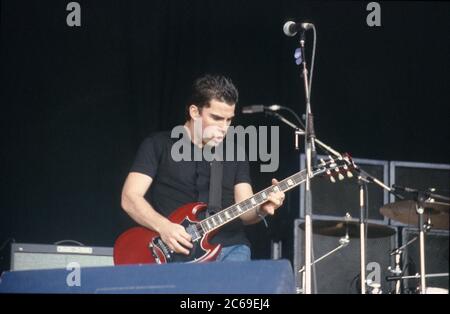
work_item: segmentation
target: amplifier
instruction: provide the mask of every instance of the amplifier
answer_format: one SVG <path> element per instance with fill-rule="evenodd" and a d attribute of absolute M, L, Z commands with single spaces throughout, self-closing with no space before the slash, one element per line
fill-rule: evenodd
<path fill-rule="evenodd" d="M 82 267 L 113 266 L 113 247 L 107 247 L 72 246 L 64 245 L 32 244 L 26 243 L 13 243 L 11 246 L 11 263 L 10 270 L 14 271 L 44 269 L 65 269 L 70 262 L 77 262 Z"/>

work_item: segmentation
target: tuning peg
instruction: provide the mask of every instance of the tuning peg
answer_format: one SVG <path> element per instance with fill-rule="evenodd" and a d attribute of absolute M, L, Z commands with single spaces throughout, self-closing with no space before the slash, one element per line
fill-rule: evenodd
<path fill-rule="evenodd" d="M 349 169 L 350 168 L 346 165 L 343 166 L 345 167 L 343 167 L 346 172 L 346 174 L 348 178 L 352 178 L 353 176 L 353 175 Z"/>
<path fill-rule="evenodd" d="M 320 164 L 321 166 L 325 166 L 326 164 L 326 163 L 323 158 L 320 158 Z"/>
<path fill-rule="evenodd" d="M 328 170 L 327 168 L 326 173 L 329 177 L 331 182 L 333 183 L 337 182 L 336 181 L 333 175 L 329 169 Z"/>
<path fill-rule="evenodd" d="M 340 173 L 339 173 L 338 177 L 341 182 L 345 177 Z"/>

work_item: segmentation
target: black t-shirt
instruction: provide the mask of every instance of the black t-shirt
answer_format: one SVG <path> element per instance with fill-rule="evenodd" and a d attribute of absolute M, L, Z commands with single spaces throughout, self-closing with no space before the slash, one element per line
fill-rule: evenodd
<path fill-rule="evenodd" d="M 203 158 L 199 161 L 183 161 L 175 161 L 171 156 L 172 147 L 179 139 L 170 137 L 170 131 L 152 133 L 144 140 L 139 149 L 134 163 L 131 168 L 131 172 L 138 172 L 150 176 L 153 181 L 145 197 L 154 208 L 165 217 L 169 216 L 173 211 L 185 204 L 200 201 L 207 203 L 209 195 L 210 163 Z M 234 185 L 244 182 L 251 184 L 249 166 L 248 161 L 238 161 L 223 161 L 222 197 L 222 208 L 226 208 L 234 204 Z M 250 245 L 244 231 L 244 226 L 241 219 L 237 218 L 220 228 L 219 232 L 211 239 L 211 243 L 226 246 L 241 244 Z M 194 150 L 202 150 L 189 140 L 192 156 L 194 156 Z"/>

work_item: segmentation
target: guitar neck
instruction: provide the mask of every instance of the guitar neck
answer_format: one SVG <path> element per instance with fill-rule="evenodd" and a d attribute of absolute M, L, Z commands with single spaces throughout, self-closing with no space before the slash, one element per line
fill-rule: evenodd
<path fill-rule="evenodd" d="M 281 191 L 285 192 L 299 185 L 306 180 L 306 170 L 303 170 L 281 181 L 277 184 L 269 187 L 255 194 L 251 197 L 239 203 L 233 205 L 201 221 L 200 224 L 204 232 L 207 233 L 219 228 L 222 226 L 235 219 L 254 208 L 266 202 L 268 197 L 271 192 L 276 192 Z"/>

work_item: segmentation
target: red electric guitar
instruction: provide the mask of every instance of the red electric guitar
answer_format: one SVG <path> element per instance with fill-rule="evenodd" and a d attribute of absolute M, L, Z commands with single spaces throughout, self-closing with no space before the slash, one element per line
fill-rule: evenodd
<path fill-rule="evenodd" d="M 221 211 L 202 220 L 197 219 L 198 213 L 207 209 L 207 205 L 203 203 L 192 203 L 184 205 L 173 212 L 169 217 L 170 222 L 181 224 L 192 237 L 193 247 L 188 255 L 173 253 L 163 241 L 158 233 L 143 227 L 134 227 L 121 234 L 117 239 L 114 246 L 114 261 L 115 265 L 128 264 L 134 264 L 184 262 L 203 262 L 215 260 L 221 249 L 221 244 L 213 245 L 208 242 L 217 232 L 219 228 L 237 218 L 246 212 L 266 202 L 269 193 L 279 191 L 285 192 L 303 183 L 306 179 L 306 170 L 303 170 L 255 194 L 251 197 L 239 203 L 233 205 Z M 330 158 L 327 162 L 323 161 L 314 169 L 313 176 L 323 174 L 329 176 L 334 183 L 336 175 L 341 181 L 345 176 L 352 177 L 352 172 L 356 167 L 348 154 L 341 158 L 335 159 Z"/>

